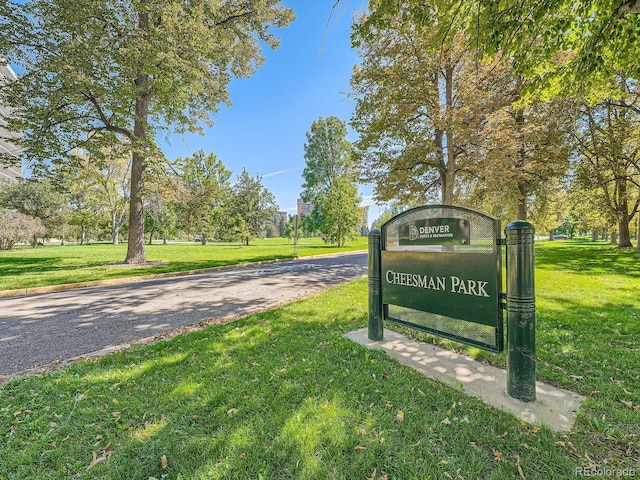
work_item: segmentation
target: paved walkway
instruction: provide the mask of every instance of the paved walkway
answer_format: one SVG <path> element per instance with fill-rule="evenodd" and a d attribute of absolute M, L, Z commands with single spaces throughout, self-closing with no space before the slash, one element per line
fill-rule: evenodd
<path fill-rule="evenodd" d="M 56 365 L 81 356 L 102 354 L 150 337 L 161 337 L 170 332 L 204 323 L 214 323 L 264 310 L 302 298 L 336 284 L 364 276 L 367 272 L 367 252 L 352 253 L 215 271 L 195 275 L 105 286 L 60 291 L 28 296 L 0 298 L 0 383 L 22 374 L 49 369 Z"/>

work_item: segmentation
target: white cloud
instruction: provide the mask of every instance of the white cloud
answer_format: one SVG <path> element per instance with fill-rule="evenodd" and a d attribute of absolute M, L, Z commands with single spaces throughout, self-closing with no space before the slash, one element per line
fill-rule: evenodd
<path fill-rule="evenodd" d="M 301 167 L 299 168 L 285 170 L 281 170 L 262 175 L 263 178 L 266 178 L 274 176 L 297 171 L 301 171 L 302 169 Z"/>

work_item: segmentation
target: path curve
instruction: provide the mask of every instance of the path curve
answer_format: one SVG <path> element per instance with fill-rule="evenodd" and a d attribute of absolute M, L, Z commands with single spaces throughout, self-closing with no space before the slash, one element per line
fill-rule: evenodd
<path fill-rule="evenodd" d="M 140 340 L 219 319 L 247 315 L 299 299 L 337 284 L 367 275 L 367 252 L 353 252 L 345 254 L 323 257 L 313 257 L 266 265 L 258 265 L 187 276 L 105 286 L 69 290 L 19 297 L 0 298 L 0 383 L 29 372 L 42 371 L 75 358 L 112 351 Z"/>

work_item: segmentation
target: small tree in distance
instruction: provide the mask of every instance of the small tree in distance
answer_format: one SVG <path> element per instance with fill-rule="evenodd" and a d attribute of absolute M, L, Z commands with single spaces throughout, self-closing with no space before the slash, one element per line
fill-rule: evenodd
<path fill-rule="evenodd" d="M 265 225 L 278 210 L 274 195 L 263 186 L 261 176 L 251 177 L 244 168 L 232 188 L 233 196 L 227 209 L 227 214 L 230 221 L 230 232 L 235 239 L 241 240 L 244 245 L 248 246 L 251 239 L 261 235 Z"/>
<path fill-rule="evenodd" d="M 307 140 L 304 146 L 304 156 L 306 163 L 303 173 L 304 182 L 301 196 L 303 200 L 314 204 L 314 210 L 303 218 L 304 229 L 308 231 L 319 231 L 325 236 L 325 240 L 338 243 L 341 247 L 349 239 L 359 224 L 359 198 L 356 185 L 356 174 L 351 144 L 347 139 L 347 123 L 334 116 L 326 118 L 321 117 L 312 123 L 311 130 L 306 134 Z"/>
<path fill-rule="evenodd" d="M 347 178 L 342 177 L 335 180 L 328 192 L 320 196 L 317 203 L 317 207 L 324 213 L 324 221 L 320 228 L 320 230 L 329 241 L 336 243 L 338 247 L 344 246 L 347 241 L 355 238 L 357 234 L 357 229 L 361 216 L 359 205 L 361 199 L 358 194 L 357 187 L 350 182 Z"/>

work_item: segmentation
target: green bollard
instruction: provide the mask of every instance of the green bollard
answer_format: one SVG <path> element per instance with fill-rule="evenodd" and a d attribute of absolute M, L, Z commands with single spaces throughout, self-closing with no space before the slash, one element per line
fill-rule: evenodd
<path fill-rule="evenodd" d="M 523 221 L 516 221 L 506 225 L 507 306 L 507 392 L 511 397 L 526 402 L 532 402 L 536 400 L 536 389 L 535 324 L 534 250 L 534 228 L 530 223 Z"/>
<path fill-rule="evenodd" d="M 377 341 L 383 339 L 383 310 L 381 280 L 381 234 L 379 229 L 372 229 L 368 236 L 368 273 L 369 307 L 368 334 L 369 339 Z"/>

